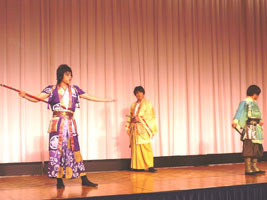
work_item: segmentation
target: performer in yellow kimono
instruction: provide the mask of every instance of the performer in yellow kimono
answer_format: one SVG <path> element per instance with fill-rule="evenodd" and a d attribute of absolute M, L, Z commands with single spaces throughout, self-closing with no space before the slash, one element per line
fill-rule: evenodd
<path fill-rule="evenodd" d="M 131 170 L 138 171 L 143 171 L 147 168 L 149 172 L 155 172 L 153 154 L 151 143 L 151 139 L 157 131 L 156 120 L 154 110 L 152 104 L 144 98 L 145 92 L 144 88 L 141 86 L 139 86 L 134 89 L 134 94 L 138 100 L 132 104 L 130 110 L 130 115 L 126 125 L 127 132 L 130 138 L 131 156 Z"/>

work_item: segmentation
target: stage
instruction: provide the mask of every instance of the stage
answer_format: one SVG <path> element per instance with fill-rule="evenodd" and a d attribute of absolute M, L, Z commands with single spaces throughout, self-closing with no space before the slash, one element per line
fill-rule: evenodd
<path fill-rule="evenodd" d="M 65 190 L 57 190 L 55 185 L 57 180 L 49 179 L 46 175 L 40 176 L 32 176 L 0 177 L 0 199 L 56 199 L 110 199 L 114 200 L 127 199 L 158 200 L 175 199 L 191 200 L 212 199 L 220 199 L 224 200 L 235 199 L 240 199 L 244 200 L 249 199 L 266 199 L 267 189 L 267 175 L 247 176 L 243 176 L 244 168 L 243 164 L 229 164 L 225 165 L 202 166 L 194 167 L 168 168 L 160 168 L 156 173 L 123 171 L 87 173 L 90 180 L 99 184 L 98 188 L 83 187 L 80 183 L 80 179 L 68 180 L 65 181 Z M 262 169 L 267 170 L 267 162 L 263 162 L 259 164 Z"/>

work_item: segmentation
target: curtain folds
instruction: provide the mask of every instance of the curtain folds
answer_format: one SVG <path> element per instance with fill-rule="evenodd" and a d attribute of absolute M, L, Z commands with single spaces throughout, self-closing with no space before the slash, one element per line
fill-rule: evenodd
<path fill-rule="evenodd" d="M 146 92 L 146 97 L 154 106 L 158 122 L 159 132 L 155 137 L 152 144 L 155 156 L 186 155 L 241 152 L 240 137 L 231 128 L 232 117 L 240 101 L 245 98 L 247 87 L 251 84 L 257 84 L 264 90 L 258 102 L 265 118 L 267 110 L 266 104 L 267 98 L 267 55 L 267 0 L 92 0 L 0 0 L 0 82 L 26 91 L 32 94 L 38 94 L 47 85 L 56 83 L 56 70 L 59 64 L 66 63 L 72 67 L 74 77 L 72 82 L 89 93 L 97 96 L 117 98 L 117 103 L 97 103 L 81 100 L 81 109 L 74 114 L 78 123 L 79 137 L 83 159 L 109 159 L 130 157 L 130 150 L 128 146 L 128 137 L 124 129 L 126 118 L 131 104 L 135 99 L 132 91 L 136 85 L 144 85 Z M 0 151 L 0 162 L 28 162 L 48 160 L 48 125 L 52 112 L 46 109 L 46 104 L 27 102 L 12 91 L 0 87 Z M 266 140 L 263 146 L 267 147 Z"/>

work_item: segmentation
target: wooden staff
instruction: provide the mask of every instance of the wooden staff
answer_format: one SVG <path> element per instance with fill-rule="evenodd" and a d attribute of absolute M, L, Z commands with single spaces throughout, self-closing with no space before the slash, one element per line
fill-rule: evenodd
<path fill-rule="evenodd" d="M 234 128 L 240 135 L 240 140 L 243 141 L 244 139 L 243 138 L 245 134 L 244 130 L 241 132 L 238 128 Z"/>
<path fill-rule="evenodd" d="M 27 93 L 25 93 L 25 95 L 39 101 L 41 101 L 45 103 L 48 103 L 48 101 L 42 99 L 35 96 L 31 95 Z M 17 92 L 20 92 L 20 90 L 14 88 L 3 84 L 0 84 L 0 86 L 4 87 Z"/>

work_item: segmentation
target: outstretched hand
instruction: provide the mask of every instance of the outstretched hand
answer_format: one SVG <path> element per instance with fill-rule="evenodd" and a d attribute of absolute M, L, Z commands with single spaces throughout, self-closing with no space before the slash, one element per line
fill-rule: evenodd
<path fill-rule="evenodd" d="M 20 90 L 19 95 L 21 96 L 19 97 L 25 98 L 26 94 L 25 91 Z"/>

